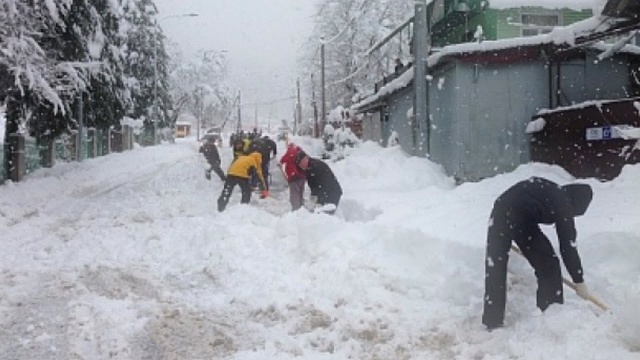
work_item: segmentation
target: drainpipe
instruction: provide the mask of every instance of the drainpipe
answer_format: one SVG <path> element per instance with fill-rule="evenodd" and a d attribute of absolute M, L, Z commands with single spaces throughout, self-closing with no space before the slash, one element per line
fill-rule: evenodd
<path fill-rule="evenodd" d="M 553 109 L 553 62 L 549 60 L 547 64 L 548 64 L 548 81 L 549 99 L 549 103 L 548 105 L 549 109 Z"/>
<path fill-rule="evenodd" d="M 556 87 L 557 85 L 556 92 L 556 105 L 557 107 L 561 106 L 561 60 L 556 63 L 557 68 L 557 72 L 556 77 L 557 75 L 556 82 Z"/>
<path fill-rule="evenodd" d="M 429 95 L 428 82 L 427 80 L 428 68 L 427 60 L 429 52 L 429 22 L 427 6 L 427 0 L 415 0 L 414 34 L 413 38 L 414 54 L 414 88 L 413 117 L 411 122 L 413 146 L 413 155 L 429 155 L 430 151 L 429 147 L 430 137 L 429 110 L 428 99 Z"/>

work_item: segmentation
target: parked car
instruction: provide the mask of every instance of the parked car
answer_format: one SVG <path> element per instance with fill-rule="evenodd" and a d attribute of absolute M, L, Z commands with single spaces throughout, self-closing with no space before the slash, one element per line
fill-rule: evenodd
<path fill-rule="evenodd" d="M 279 141 L 285 141 L 287 138 L 290 132 L 291 132 L 289 127 L 280 126 L 277 130 L 278 133 L 276 138 L 278 142 Z"/>
<path fill-rule="evenodd" d="M 201 140 L 205 143 L 208 139 L 213 138 L 217 146 L 219 147 L 223 145 L 223 141 L 220 128 L 211 128 L 202 136 Z"/>

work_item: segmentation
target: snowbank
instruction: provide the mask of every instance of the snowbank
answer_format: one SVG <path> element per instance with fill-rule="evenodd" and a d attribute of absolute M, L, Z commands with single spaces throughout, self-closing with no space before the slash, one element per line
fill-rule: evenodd
<path fill-rule="evenodd" d="M 273 168 L 273 197 L 240 206 L 237 188 L 225 213 L 214 210 L 223 184 L 203 178 L 205 163 L 194 140 L 148 148 L 36 171 L 25 182 L 0 187 L 0 351 L 15 359 L 131 359 L 154 358 L 259 360 L 266 359 L 523 359 L 640 359 L 639 266 L 636 254 L 640 253 L 640 202 L 636 201 L 640 185 L 640 166 L 626 166 L 618 179 L 607 183 L 586 179 L 596 193 L 587 215 L 577 219 L 579 247 L 589 288 L 612 308 L 612 313 L 604 313 L 566 289 L 565 304 L 541 313 L 535 307 L 536 280 L 528 263 L 514 254 L 509 262 L 507 328 L 487 333 L 481 325 L 486 227 L 493 200 L 512 184 L 536 174 L 564 184 L 575 180 L 559 167 L 537 164 L 522 166 L 515 171 L 478 182 L 456 186 L 437 164 L 403 154 L 398 148 L 383 148 L 366 141 L 343 161 L 329 163 L 345 190 L 337 216 L 315 215 L 302 210 L 291 214 L 286 187 L 279 172 Z M 323 148 L 318 139 L 292 138 L 308 152 L 317 155 Z M 223 168 L 231 162 L 231 150 L 221 147 Z M 555 240 L 554 228 L 543 227 L 546 234 Z M 282 141 L 278 153 L 285 153 Z"/>

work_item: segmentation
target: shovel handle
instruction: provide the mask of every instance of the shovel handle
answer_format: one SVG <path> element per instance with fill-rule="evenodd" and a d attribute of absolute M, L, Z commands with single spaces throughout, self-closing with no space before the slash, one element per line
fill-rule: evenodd
<path fill-rule="evenodd" d="M 609 307 L 606 305 L 601 301 L 590 294 L 587 299 L 588 300 L 600 308 L 605 311 L 609 311 Z M 577 288 L 575 284 L 571 281 L 563 277 L 562 279 L 564 284 L 575 291 L 577 290 Z M 511 249 L 515 252 L 524 257 L 523 253 L 522 252 L 517 246 L 513 245 L 511 245 Z"/>

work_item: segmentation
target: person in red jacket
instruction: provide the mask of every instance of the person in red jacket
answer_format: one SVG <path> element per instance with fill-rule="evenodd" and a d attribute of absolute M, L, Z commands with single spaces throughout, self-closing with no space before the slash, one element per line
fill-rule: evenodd
<path fill-rule="evenodd" d="M 295 160 L 299 153 L 305 153 L 301 148 L 293 143 L 290 143 L 286 152 L 280 160 L 280 164 L 284 167 L 283 171 L 289 186 L 290 200 L 292 211 L 298 210 L 300 208 L 304 205 L 304 198 L 303 198 L 306 179 L 304 174 L 296 165 Z"/>

